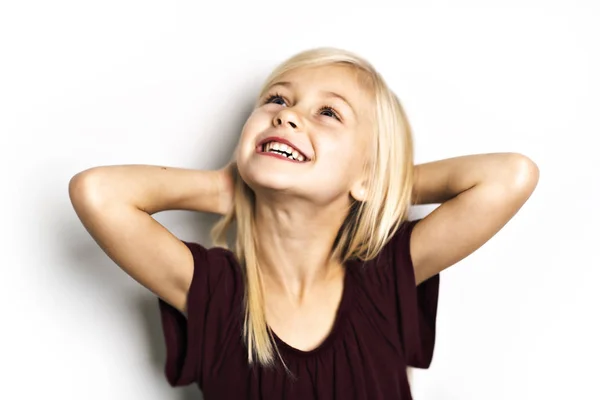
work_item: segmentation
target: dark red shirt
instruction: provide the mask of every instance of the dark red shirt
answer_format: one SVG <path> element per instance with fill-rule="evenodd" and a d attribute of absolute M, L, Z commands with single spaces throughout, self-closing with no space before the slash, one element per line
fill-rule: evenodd
<path fill-rule="evenodd" d="M 168 382 L 174 387 L 197 383 L 206 400 L 243 399 L 281 400 L 334 399 L 347 400 L 412 399 L 405 367 L 429 368 L 433 355 L 439 287 L 439 274 L 416 286 L 409 248 L 409 237 L 416 221 L 404 223 L 376 259 L 366 262 L 352 261 L 347 264 L 343 293 L 332 331 L 320 346 L 310 351 L 302 351 L 291 347 L 275 336 L 277 346 L 295 379 L 291 378 L 283 368 L 250 367 L 247 362 L 247 352 L 242 339 L 242 307 L 244 288 L 240 267 L 231 251 L 220 248 L 207 249 L 198 244 L 186 242 L 194 257 L 194 273 L 188 296 L 188 319 L 160 298 L 159 303 L 167 354 L 165 371 Z"/>

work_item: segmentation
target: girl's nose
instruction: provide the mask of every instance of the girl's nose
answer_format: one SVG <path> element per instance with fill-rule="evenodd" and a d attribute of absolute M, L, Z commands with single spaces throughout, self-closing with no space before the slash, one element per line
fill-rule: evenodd
<path fill-rule="evenodd" d="M 293 129 L 297 128 L 297 125 L 293 122 L 288 120 L 287 122 Z M 281 118 L 277 118 L 277 125 L 282 125 L 283 123 L 282 119 Z"/>
<path fill-rule="evenodd" d="M 289 125 L 293 129 L 301 129 L 300 124 L 301 126 L 301 116 L 296 113 L 296 112 L 289 109 L 284 109 L 286 110 L 282 110 L 274 116 L 273 124 L 276 126 Z"/>

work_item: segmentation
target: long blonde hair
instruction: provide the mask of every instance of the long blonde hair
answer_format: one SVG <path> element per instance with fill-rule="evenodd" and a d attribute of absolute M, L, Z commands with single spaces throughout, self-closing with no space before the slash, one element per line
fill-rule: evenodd
<path fill-rule="evenodd" d="M 369 260 L 375 257 L 406 218 L 412 195 L 413 179 L 413 142 L 411 130 L 401 103 L 372 65 L 364 59 L 350 52 L 334 48 L 318 48 L 302 52 L 290 58 L 275 68 L 264 84 L 258 97 L 262 97 L 272 84 L 287 72 L 301 68 L 335 65 L 350 66 L 363 73 L 373 96 L 374 105 L 373 122 L 374 141 L 368 172 L 366 199 L 362 202 L 353 200 L 344 223 L 341 227 L 331 256 L 343 263 L 351 259 Z M 213 227 L 212 236 L 216 245 L 227 247 L 226 238 L 228 230 L 235 225 L 235 253 L 242 267 L 245 283 L 244 316 L 243 335 L 247 346 L 248 362 L 252 364 L 257 361 L 261 365 L 270 365 L 274 362 L 275 344 L 266 321 L 256 240 L 258 236 L 255 227 L 254 212 L 256 199 L 254 193 L 235 169 L 234 175 L 235 183 L 234 208 Z"/>

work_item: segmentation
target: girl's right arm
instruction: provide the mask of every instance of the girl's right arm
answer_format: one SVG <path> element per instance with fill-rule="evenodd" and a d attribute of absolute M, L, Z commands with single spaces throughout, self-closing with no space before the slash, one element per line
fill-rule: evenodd
<path fill-rule="evenodd" d="M 215 171 L 205 171 L 145 165 L 123 165 L 91 168 L 75 175 L 69 183 L 69 195 L 75 211 L 86 229 L 106 254 L 130 276 L 185 315 L 187 307 L 187 295 L 193 275 L 193 258 L 187 246 L 154 219 L 151 215 L 160 211 L 177 209 L 224 214 L 231 205 L 232 186 L 227 169 Z"/>

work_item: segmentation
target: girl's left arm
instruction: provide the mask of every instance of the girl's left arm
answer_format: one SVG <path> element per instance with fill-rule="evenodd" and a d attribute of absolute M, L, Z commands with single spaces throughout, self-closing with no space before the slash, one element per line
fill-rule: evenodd
<path fill-rule="evenodd" d="M 420 283 L 462 260 L 480 247 L 496 234 L 519 210 L 533 193 L 539 178 L 539 170 L 536 164 L 526 156 L 516 153 L 494 153 L 462 156 L 416 165 L 413 193 L 413 204 L 442 204 L 414 226 L 410 241 L 410 250 L 415 271 L 416 283 Z"/>

